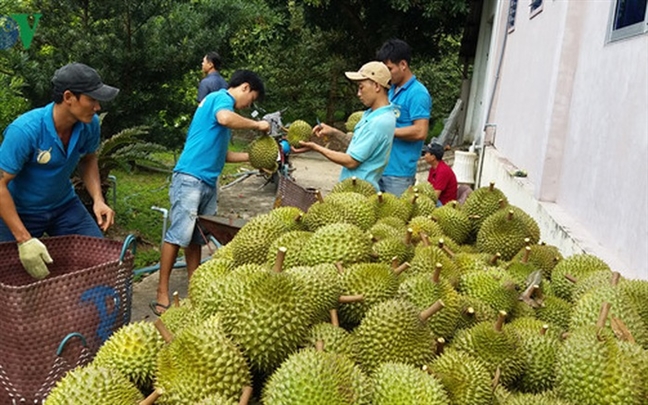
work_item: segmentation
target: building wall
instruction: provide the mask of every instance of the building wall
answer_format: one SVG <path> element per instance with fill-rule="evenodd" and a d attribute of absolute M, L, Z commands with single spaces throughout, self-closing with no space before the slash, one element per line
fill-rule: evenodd
<path fill-rule="evenodd" d="M 648 34 L 606 44 L 612 1 L 545 1 L 542 12 L 530 19 L 528 4 L 520 0 L 514 32 L 507 33 L 508 0 L 497 2 L 495 8 L 483 11 L 493 16 L 493 31 L 488 64 L 480 83 L 492 82 L 498 59 L 491 51 L 505 48 L 492 108 L 482 116 L 482 122 L 496 123 L 496 133 L 493 144 L 497 157 L 484 153 L 480 182 L 483 186 L 495 178 L 504 179 L 508 174 L 504 167 L 527 170 L 529 176 L 521 183 L 517 181 L 507 185 L 509 192 L 527 196 L 529 207 L 537 213 L 552 212 L 543 226 L 543 236 L 559 228 L 564 235 L 573 235 L 566 252 L 598 251 L 625 276 L 648 279 L 648 118 Z"/>

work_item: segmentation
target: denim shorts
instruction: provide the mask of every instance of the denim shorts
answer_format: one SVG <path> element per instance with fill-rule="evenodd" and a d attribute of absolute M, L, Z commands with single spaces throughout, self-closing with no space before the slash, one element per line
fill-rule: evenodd
<path fill-rule="evenodd" d="M 415 184 L 416 176 L 410 177 L 384 176 L 383 175 L 379 181 L 379 187 L 382 192 L 387 192 L 393 194 L 399 198 L 407 188 Z"/>
<path fill-rule="evenodd" d="M 170 218 L 171 224 L 166 233 L 164 240 L 169 243 L 178 245 L 184 248 L 191 244 L 204 245 L 206 242 L 202 236 L 197 226 L 197 220 L 199 215 L 214 215 L 217 208 L 217 189 L 190 175 L 177 172 L 173 174 L 169 194 L 171 205 Z"/>
<path fill-rule="evenodd" d="M 96 237 L 103 237 L 104 235 L 98 226 L 95 218 L 88 211 L 76 195 L 71 201 L 51 210 L 47 210 L 41 213 L 33 214 L 19 214 L 20 219 L 32 237 L 39 238 L 46 234 L 49 236 L 80 235 Z M 0 242 L 11 241 L 15 241 L 14 236 L 4 222 L 0 218 Z"/>

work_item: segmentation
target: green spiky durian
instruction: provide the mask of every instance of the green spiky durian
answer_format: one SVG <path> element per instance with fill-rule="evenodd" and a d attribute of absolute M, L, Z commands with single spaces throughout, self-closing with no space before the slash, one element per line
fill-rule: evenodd
<path fill-rule="evenodd" d="M 234 265 L 232 261 L 227 259 L 211 259 L 202 263 L 194 272 L 189 280 L 188 293 L 189 297 L 194 304 L 198 307 L 202 306 L 202 302 L 209 298 L 208 296 L 210 289 L 210 284 L 217 279 L 224 277 L 234 269 Z"/>
<path fill-rule="evenodd" d="M 396 238 L 400 240 L 404 240 L 405 232 L 404 224 L 402 227 L 395 227 L 386 223 L 382 222 L 377 222 L 367 231 L 374 241 L 378 241 L 387 238 Z"/>
<path fill-rule="evenodd" d="M 555 295 L 568 301 L 573 302 L 572 294 L 575 288 L 574 282 L 570 281 L 567 276 L 573 278 L 577 281 L 582 280 L 590 274 L 600 271 L 608 271 L 612 275 L 610 267 L 601 259 L 591 254 L 576 254 L 568 257 L 558 263 L 554 268 L 552 274 L 552 290 Z"/>
<path fill-rule="evenodd" d="M 306 226 L 303 220 L 305 213 L 300 209 L 296 207 L 290 206 L 283 206 L 272 209 L 268 214 L 279 219 L 284 223 L 286 231 L 302 230 L 306 230 Z"/>
<path fill-rule="evenodd" d="M 348 116 L 346 121 L 345 124 L 345 128 L 347 132 L 354 132 L 355 126 L 359 123 L 362 118 L 364 111 L 355 111 Z"/>
<path fill-rule="evenodd" d="M 356 343 L 354 335 L 344 329 L 329 322 L 322 322 L 314 325 L 310 330 L 305 342 L 304 346 L 310 348 L 316 348 L 318 340 L 322 342 L 324 351 L 338 354 L 346 356 L 353 361 L 356 356 Z"/>
<path fill-rule="evenodd" d="M 269 378 L 263 389 L 262 400 L 265 405 L 283 405 L 287 404 L 316 405 L 334 404 L 345 405 L 369 405 L 371 396 L 371 385 L 369 380 L 353 362 L 345 356 L 311 349 L 304 349 L 291 355 Z"/>
<path fill-rule="evenodd" d="M 375 242 L 372 249 L 376 257 L 375 261 L 382 263 L 391 263 L 395 257 L 398 263 L 402 263 L 411 260 L 414 254 L 414 249 L 412 245 L 404 243 L 403 238 L 401 237 L 387 237 Z"/>
<path fill-rule="evenodd" d="M 560 260 L 564 259 L 557 246 L 544 244 L 535 244 L 533 245 L 529 244 L 529 250 L 527 251 L 526 247 L 522 249 L 513 257 L 511 261 L 517 261 L 528 262 L 532 264 L 537 268 L 541 269 L 543 274 L 543 278 L 547 279 L 551 279 L 553 269 Z"/>
<path fill-rule="evenodd" d="M 342 262 L 344 265 L 361 262 L 368 262 L 371 255 L 371 240 L 361 229 L 354 225 L 342 223 L 334 223 L 317 229 L 303 248 L 301 252 L 301 262 L 305 265 L 310 266 L 325 263 L 333 263 Z"/>
<path fill-rule="evenodd" d="M 444 234 L 453 239 L 456 243 L 461 244 L 467 241 L 471 231 L 471 223 L 467 215 L 463 211 L 459 209 L 459 205 L 456 203 L 449 203 L 434 210 L 431 216 L 440 226 Z"/>
<path fill-rule="evenodd" d="M 173 404 L 196 403 L 209 395 L 218 394 L 233 400 L 239 398 L 242 388 L 251 384 L 251 374 L 245 358 L 238 347 L 225 333 L 222 327 L 220 316 L 216 315 L 211 317 L 199 324 L 187 327 L 177 334 L 169 344 L 162 349 L 158 358 L 158 371 L 156 377 L 156 388 L 161 389 L 163 393 L 156 403 L 161 404 Z"/>
<path fill-rule="evenodd" d="M 249 153 L 249 162 L 254 168 L 264 170 L 271 172 L 275 172 L 278 168 L 278 164 L 277 162 L 279 151 L 277 143 L 270 135 L 262 135 L 254 140 L 249 146 L 248 155 Z"/>
<path fill-rule="evenodd" d="M 298 282 L 305 291 L 305 295 L 301 301 L 307 302 L 309 307 L 313 309 L 312 319 L 314 322 L 321 321 L 328 321 L 330 317 L 330 310 L 337 308 L 338 299 L 342 292 L 341 280 L 338 273 L 336 266 L 332 264 L 321 264 L 309 267 L 303 266 L 292 267 L 284 271 Z"/>
<path fill-rule="evenodd" d="M 460 316 L 457 323 L 457 330 L 470 328 L 481 322 L 496 322 L 499 313 L 487 303 L 481 299 L 469 296 L 463 294 L 459 294 L 460 298 L 460 306 L 461 304 Z"/>
<path fill-rule="evenodd" d="M 417 367 L 421 367 L 432 360 L 436 344 L 426 324 L 428 314 L 423 316 L 421 312 L 410 302 L 400 299 L 391 299 L 377 304 L 371 307 L 359 325 L 354 331 L 358 344 L 358 361 L 362 368 L 370 372 L 378 368 L 380 364 L 389 361 L 405 363 Z"/>
<path fill-rule="evenodd" d="M 443 405 L 450 404 L 448 397 L 441 383 L 434 377 L 419 369 L 411 365 L 407 364 L 388 362 L 379 366 L 372 376 L 373 388 L 373 405 L 409 404 L 428 405 Z"/>
<path fill-rule="evenodd" d="M 433 186 L 429 181 L 423 181 L 425 182 L 420 182 L 414 185 L 409 187 L 405 191 L 401 197 L 405 196 L 408 200 L 416 194 L 425 196 L 429 198 L 436 204 L 437 200 L 437 196 Z"/>
<path fill-rule="evenodd" d="M 209 396 L 202 399 L 197 405 L 236 405 L 240 402 L 234 401 L 220 394 L 213 394 Z"/>
<path fill-rule="evenodd" d="M 415 244 L 421 241 L 421 234 L 423 233 L 429 238 L 436 238 L 445 236 L 439 224 L 431 219 L 429 216 L 414 216 L 408 223 L 408 229 L 412 229 L 411 241 Z"/>
<path fill-rule="evenodd" d="M 447 349 L 428 366 L 428 372 L 437 377 L 442 383 L 448 393 L 451 405 L 462 405 L 466 404 L 477 405 L 490 405 L 493 403 L 492 380 L 490 373 L 482 361 L 463 351 Z"/>
<path fill-rule="evenodd" d="M 546 392 L 537 394 L 527 393 L 514 393 L 509 396 L 506 401 L 504 405 L 527 405 L 531 404 L 536 405 L 574 405 L 572 402 L 566 401 L 558 397 L 554 394 L 550 392 Z"/>
<path fill-rule="evenodd" d="M 355 224 L 362 229 L 367 230 L 376 223 L 376 216 L 373 208 L 367 197 L 361 194 L 354 192 L 338 192 L 327 195 L 324 200 L 325 204 L 333 204 L 337 209 L 345 218 L 343 222 Z"/>
<path fill-rule="evenodd" d="M 551 295 L 547 295 L 542 299 L 542 303 L 536 310 L 536 317 L 540 320 L 553 324 L 563 332 L 568 331 L 572 310 L 572 304 L 561 298 Z"/>
<path fill-rule="evenodd" d="M 300 141 L 306 141 L 310 138 L 312 131 L 312 126 L 304 120 L 295 120 L 289 125 L 287 133 L 286 138 L 291 146 L 296 147 L 296 148 L 300 147 Z"/>
<path fill-rule="evenodd" d="M 199 323 L 205 320 L 209 315 L 201 311 L 201 308 L 196 305 L 189 299 L 179 299 L 179 305 L 172 304 L 160 317 L 165 326 L 172 334 L 176 334 L 186 327 Z"/>
<path fill-rule="evenodd" d="M 276 259 L 278 250 L 281 246 L 286 248 L 286 253 L 284 258 L 283 267 L 288 268 L 301 265 L 300 254 L 302 249 L 313 233 L 308 231 L 303 231 L 297 230 L 287 232 L 281 235 L 271 243 L 267 253 L 267 263 L 273 265 Z"/>
<path fill-rule="evenodd" d="M 373 185 L 369 182 L 360 178 L 354 177 L 347 178 L 335 184 L 332 189 L 330 193 L 349 192 L 353 192 L 369 197 L 375 195 L 377 191 Z"/>
<path fill-rule="evenodd" d="M 369 197 L 370 204 L 372 203 L 378 219 L 389 217 L 395 217 L 400 219 L 403 221 L 409 221 L 411 213 L 411 205 L 401 199 L 390 193 L 385 193 L 379 192 L 374 194 Z"/>
<path fill-rule="evenodd" d="M 411 217 L 422 216 L 430 216 L 436 208 L 436 201 L 433 199 L 425 195 L 416 193 L 412 196 L 404 194 L 399 198 L 409 205 L 410 215 Z"/>
<path fill-rule="evenodd" d="M 125 325 L 114 333 L 99 349 L 93 361 L 93 365 L 118 370 L 140 389 L 146 389 L 151 388 L 156 370 L 156 361 L 158 352 L 163 347 L 164 342 L 152 322 L 136 322 Z"/>
<path fill-rule="evenodd" d="M 479 188 L 473 191 L 467 198 L 462 207 L 462 210 L 466 213 L 473 223 L 473 234 L 476 236 L 484 220 L 503 206 L 508 205 L 508 200 L 502 191 L 495 187 L 494 183 L 490 183 L 489 186 Z"/>
<path fill-rule="evenodd" d="M 461 276 L 456 265 L 441 248 L 433 245 L 428 246 L 418 245 L 415 249 L 414 257 L 412 258 L 410 268 L 405 272 L 405 276 L 408 277 L 420 274 L 424 274 L 432 276 L 436 271 L 438 265 L 441 265 L 441 278 L 447 280 L 452 286 L 457 286 Z"/>
<path fill-rule="evenodd" d="M 285 223 L 276 217 L 268 214 L 263 214 L 254 217 L 243 226 L 237 233 L 230 243 L 232 246 L 232 250 L 235 266 L 239 266 L 246 263 L 262 264 L 266 262 L 268 249 L 273 241 L 287 230 Z"/>
<path fill-rule="evenodd" d="M 474 272 L 462 275 L 459 282 L 458 291 L 465 295 L 480 299 L 490 305 L 493 310 L 510 312 L 517 301 L 519 294 L 515 287 L 515 283 L 506 272 L 500 269 L 494 269 L 484 272 Z"/>
<path fill-rule="evenodd" d="M 539 236 L 539 230 L 535 236 L 536 230 L 529 223 L 534 220 L 521 210 L 512 209 L 509 205 L 506 209 L 499 210 L 490 215 L 482 224 L 477 234 L 476 246 L 480 251 L 493 254 L 500 253 L 503 260 L 508 261 L 512 259 L 520 250 L 526 246 L 525 239 L 529 238 L 532 243 L 537 243 Z"/>
<path fill-rule="evenodd" d="M 44 402 L 47 405 L 63 405 L 74 404 L 97 405 L 111 404 L 118 405 L 132 405 L 144 400 L 143 396 L 131 381 L 117 370 L 95 366 L 91 364 L 84 367 L 79 367 L 66 373 L 64 377 L 58 381 Z"/>

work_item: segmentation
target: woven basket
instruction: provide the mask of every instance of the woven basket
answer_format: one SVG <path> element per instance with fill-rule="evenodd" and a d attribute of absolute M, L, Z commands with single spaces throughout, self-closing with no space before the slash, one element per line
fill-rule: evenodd
<path fill-rule="evenodd" d="M 42 239 L 54 261 L 49 265 L 50 275 L 42 280 L 36 280 L 27 274 L 20 263 L 16 243 L 0 243 L 0 294 L 4 303 L 0 316 L 0 404 L 29 403 L 40 403 L 47 395 L 55 383 L 70 369 L 89 362 L 103 342 L 115 331 L 130 320 L 133 256 L 119 241 L 74 235 Z"/>
<path fill-rule="evenodd" d="M 318 190 L 309 188 L 302 187 L 292 180 L 284 176 L 279 176 L 279 183 L 276 196 L 275 207 L 286 206 L 293 206 L 298 208 L 305 212 L 308 211 L 309 207 L 318 200 Z"/>

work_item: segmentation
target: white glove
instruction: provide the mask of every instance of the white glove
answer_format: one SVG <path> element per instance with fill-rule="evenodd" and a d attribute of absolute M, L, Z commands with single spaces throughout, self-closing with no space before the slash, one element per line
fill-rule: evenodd
<path fill-rule="evenodd" d="M 35 238 L 31 238 L 25 242 L 18 244 L 19 252 L 19 256 L 25 270 L 33 277 L 40 280 L 46 277 L 50 273 L 45 263 L 53 263 L 53 260 L 49 254 L 47 248 L 42 242 Z"/>

